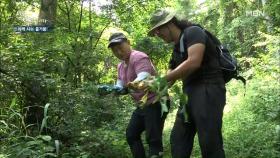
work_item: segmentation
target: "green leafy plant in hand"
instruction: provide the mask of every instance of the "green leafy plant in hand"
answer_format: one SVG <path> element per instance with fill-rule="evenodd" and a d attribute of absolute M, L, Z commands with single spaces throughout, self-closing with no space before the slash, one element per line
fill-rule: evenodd
<path fill-rule="evenodd" d="M 140 107 L 144 107 L 145 106 L 148 99 L 148 94 L 152 92 L 155 93 L 156 93 L 156 100 L 155 98 L 154 103 L 158 101 L 166 105 L 166 101 L 168 100 L 168 83 L 165 78 L 157 76 L 158 77 L 152 76 L 146 79 L 142 81 L 141 81 L 145 86 L 146 88 L 144 89 L 145 93 L 141 100 L 141 104 Z"/>
<path fill-rule="evenodd" d="M 141 100 L 141 104 L 140 107 L 143 108 L 146 104 L 148 99 L 148 95 L 151 91 L 152 92 L 156 94 L 156 99 L 155 97 L 154 103 L 158 101 L 161 103 L 162 109 L 162 115 L 164 112 L 168 112 L 167 101 L 169 100 L 169 96 L 168 91 L 169 85 L 167 81 L 164 77 L 156 76 L 152 76 L 148 78 L 142 81 L 141 81 L 146 87 L 144 91 L 145 91 L 145 93 Z M 173 105 L 177 103 L 174 102 L 180 102 L 178 103 L 185 106 L 187 102 L 187 97 L 177 85 L 174 86 L 174 91 L 175 91 L 171 97 L 173 98 L 172 102 L 171 102 Z M 183 114 L 186 119 L 184 120 L 187 120 L 188 116 L 185 108 L 183 108 Z"/>

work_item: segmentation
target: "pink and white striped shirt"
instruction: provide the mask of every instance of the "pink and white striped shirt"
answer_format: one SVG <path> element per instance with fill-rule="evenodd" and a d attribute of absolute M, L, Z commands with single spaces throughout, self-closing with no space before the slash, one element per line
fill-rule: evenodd
<path fill-rule="evenodd" d="M 137 77 L 137 73 L 138 74 L 142 72 L 147 72 L 151 74 L 152 76 L 156 75 L 156 71 L 149 57 L 144 53 L 139 51 L 133 50 L 132 51 L 130 54 L 129 61 L 127 65 L 123 60 L 122 62 L 118 64 L 118 80 L 122 81 L 124 85 L 126 85 L 130 82 L 134 81 Z M 138 91 L 136 92 L 130 93 L 133 98 L 136 102 L 136 103 L 140 103 L 140 101 L 144 94 L 144 91 Z M 148 96 L 148 99 L 147 104 L 149 104 L 153 102 L 155 98 L 156 95 L 154 93 L 150 93 Z"/>

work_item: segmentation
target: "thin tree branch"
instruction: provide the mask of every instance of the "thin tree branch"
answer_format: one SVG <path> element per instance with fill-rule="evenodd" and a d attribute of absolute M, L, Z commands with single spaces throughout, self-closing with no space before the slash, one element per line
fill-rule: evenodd
<path fill-rule="evenodd" d="M 2 29 L 2 15 L 3 9 L 1 7 L 0 18 L 0 33 Z"/>
<path fill-rule="evenodd" d="M 67 59 L 73 67 L 77 67 L 76 66 L 72 60 L 69 55 L 64 52 L 62 52 L 64 56 L 65 55 Z"/>
<path fill-rule="evenodd" d="M 95 50 L 100 40 L 102 35 L 107 27 L 110 25 L 111 21 L 111 20 L 107 22 L 105 26 L 99 34 L 98 38 L 97 39 L 92 50 L 93 52 Z M 130 8 L 135 6 L 135 5 L 139 3 L 134 3 L 134 4 L 130 6 L 124 10 L 119 14 L 121 14 L 125 12 L 126 12 L 126 10 Z M 81 65 L 86 65 L 89 60 L 87 60 Z"/>
<path fill-rule="evenodd" d="M 66 9 L 65 11 L 62 7 L 60 7 L 62 6 L 58 4 L 58 8 L 65 14 L 67 15 Z"/>
<path fill-rule="evenodd" d="M 98 37 L 96 42 L 95 43 L 94 47 L 93 48 L 93 52 L 95 50 L 100 39 L 102 35 L 106 28 L 110 25 L 111 21 L 108 21 L 108 22 L 102 30 L 99 35 L 99 37 Z M 121 14 L 127 11 L 127 9 L 134 7 L 137 3 L 138 5 L 138 2 L 135 3 L 127 8 L 125 9 L 121 12 L 119 13 Z"/>
<path fill-rule="evenodd" d="M 97 39 L 93 48 L 93 52 L 95 50 L 100 39 L 102 35 L 105 30 L 110 24 L 112 22 L 108 22 L 102 30 L 99 35 Z"/>
<path fill-rule="evenodd" d="M 92 15 L 91 4 L 92 6 L 91 0 L 89 0 L 89 23 L 90 27 L 89 25 L 90 30 L 89 45 L 89 50 L 93 49 L 92 48 L 92 38 L 93 40 L 92 33 Z"/>
<path fill-rule="evenodd" d="M 66 11 L 67 15 L 68 21 L 68 28 L 71 33 L 71 24 L 70 13 L 70 9 L 69 9 L 66 1 L 64 1 L 65 3 L 67 13 Z"/>
<path fill-rule="evenodd" d="M 81 24 L 83 13 L 83 0 L 81 0 L 80 14 L 79 20 L 78 31 L 79 33 L 81 28 Z"/>

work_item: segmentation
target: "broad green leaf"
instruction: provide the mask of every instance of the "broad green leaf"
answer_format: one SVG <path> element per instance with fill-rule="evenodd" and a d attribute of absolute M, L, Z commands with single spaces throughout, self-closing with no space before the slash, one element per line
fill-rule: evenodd
<path fill-rule="evenodd" d="M 51 141 L 52 137 L 51 139 L 51 136 L 46 135 L 42 135 L 39 137 L 45 141 L 49 141 L 47 142 Z"/>
<path fill-rule="evenodd" d="M 12 100 L 11 105 L 10 103 L 10 108 L 13 108 L 16 104 L 17 100 L 17 96 L 15 96 Z"/>

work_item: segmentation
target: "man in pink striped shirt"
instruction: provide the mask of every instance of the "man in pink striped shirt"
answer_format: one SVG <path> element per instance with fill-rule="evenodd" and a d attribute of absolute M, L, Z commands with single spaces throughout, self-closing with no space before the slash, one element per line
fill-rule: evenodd
<path fill-rule="evenodd" d="M 148 93 L 148 99 L 146 104 L 143 109 L 139 107 L 141 98 L 145 95 L 143 90 L 136 90 L 130 93 L 134 100 L 136 105 L 136 109 L 134 111 L 132 115 L 129 123 L 127 127 L 126 134 L 127 141 L 130 147 L 132 154 L 134 158 L 146 158 L 145 152 L 141 138 L 141 133 L 146 130 L 146 139 L 149 146 L 149 157 L 162 157 L 163 153 L 162 137 L 162 133 L 165 117 L 166 119 L 167 111 L 161 116 L 161 104 L 158 102 L 154 102 L 156 94 L 152 93 Z M 116 86 L 121 87 L 126 87 L 133 83 L 143 80 L 149 76 L 153 76 L 157 74 L 154 67 L 148 56 L 145 53 L 138 51 L 132 49 L 129 41 L 123 33 L 113 33 L 109 39 L 109 44 L 108 46 L 116 57 L 122 61 L 118 65 L 118 77 Z"/>

